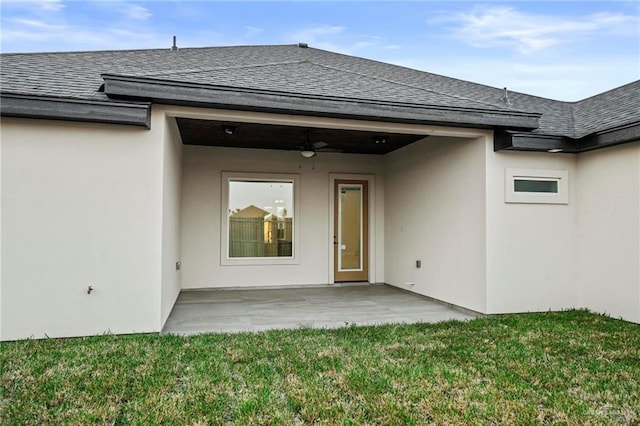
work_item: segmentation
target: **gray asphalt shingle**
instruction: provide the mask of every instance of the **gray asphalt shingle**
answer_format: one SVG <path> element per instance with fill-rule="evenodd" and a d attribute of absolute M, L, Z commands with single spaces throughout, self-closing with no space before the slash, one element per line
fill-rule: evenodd
<path fill-rule="evenodd" d="M 503 102 L 503 90 L 479 84 L 371 60 L 310 48 L 301 48 L 295 45 L 273 46 L 251 46 L 169 49 L 23 54 L 3 54 L 0 58 L 0 87 L 2 92 L 9 93 L 95 100 L 109 100 L 99 89 L 103 83 L 102 74 L 114 74 L 180 82 L 305 94 L 319 96 L 489 110 L 507 110 L 541 113 L 540 126 L 534 133 L 573 137 L 580 137 L 595 132 L 640 121 L 640 80 L 578 102 L 563 102 L 509 91 L 510 105 Z"/>
<path fill-rule="evenodd" d="M 576 131 L 576 138 L 599 131 L 606 128 L 612 128 L 623 125 L 627 123 L 637 122 L 640 116 L 640 80 L 574 103 L 573 109 Z"/>

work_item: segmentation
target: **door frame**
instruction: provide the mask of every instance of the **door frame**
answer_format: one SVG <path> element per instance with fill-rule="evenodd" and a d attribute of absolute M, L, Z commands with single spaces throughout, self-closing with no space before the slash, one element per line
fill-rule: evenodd
<path fill-rule="evenodd" d="M 367 207 L 368 213 L 368 275 L 370 283 L 376 283 L 376 229 L 377 225 L 376 220 L 376 198 L 375 175 L 365 174 L 329 173 L 329 189 L 328 193 L 329 199 L 329 208 L 328 212 L 329 222 L 329 231 L 327 237 L 328 244 L 329 272 L 329 284 L 335 284 L 334 251 L 334 222 L 335 200 L 334 189 L 336 180 L 354 180 L 367 181 L 368 191 L 368 203 Z"/>

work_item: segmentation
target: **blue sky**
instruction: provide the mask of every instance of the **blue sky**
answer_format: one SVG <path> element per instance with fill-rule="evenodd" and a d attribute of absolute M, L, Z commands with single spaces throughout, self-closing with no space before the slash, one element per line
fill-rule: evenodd
<path fill-rule="evenodd" d="M 305 42 L 314 47 L 383 61 L 494 86 L 562 100 L 573 101 L 640 79 L 640 2 L 634 1 L 543 1 L 477 2 L 461 1 L 438 2 L 432 1 L 390 2 L 372 1 L 311 2 L 291 1 L 280 2 L 142 1 L 1 0 L 0 45 L 3 53 L 85 50 L 160 48 L 170 48 L 173 34 L 177 36 L 179 47 L 255 44 L 282 44 Z"/>

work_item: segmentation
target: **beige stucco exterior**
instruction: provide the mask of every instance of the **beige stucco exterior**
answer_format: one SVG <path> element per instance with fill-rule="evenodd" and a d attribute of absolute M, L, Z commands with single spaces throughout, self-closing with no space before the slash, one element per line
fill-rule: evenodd
<path fill-rule="evenodd" d="M 486 148 L 487 262 L 487 313 L 557 310 L 570 307 L 577 307 L 575 278 L 575 252 L 574 248 L 576 209 L 575 192 L 578 184 L 576 174 L 576 155 L 523 152 L 505 152 L 493 153 L 493 145 L 487 144 Z M 505 170 L 509 168 L 568 171 L 569 184 L 569 204 L 505 203 L 506 179 Z"/>
<path fill-rule="evenodd" d="M 577 155 L 577 189 L 575 197 L 577 206 L 576 235 L 577 266 L 575 270 L 578 291 L 577 306 L 586 306 L 596 311 L 640 323 L 640 141 L 633 143 Z"/>
<path fill-rule="evenodd" d="M 579 155 L 494 151 L 491 131 L 180 107 L 153 106 L 150 130 L 125 126 L 2 118 L 0 225 L 0 339 L 14 339 L 160 331 L 181 289 L 194 288 L 294 286 L 333 283 L 332 194 L 333 179 L 366 179 L 370 184 L 369 275 L 371 282 L 383 282 L 483 313 L 502 313 L 585 307 L 640 322 L 640 142 Z M 299 176 L 298 244 L 295 262 L 276 265 L 237 265 L 221 262 L 223 172 L 290 174 Z M 307 160 L 295 152 L 182 145 L 174 117 L 180 117 L 425 135 L 425 139 L 383 156 L 324 153 Z M 569 180 L 569 204 L 521 204 L 505 202 L 505 170 L 509 168 L 565 170 Z"/>
<path fill-rule="evenodd" d="M 162 275 L 161 282 L 161 308 L 159 322 L 160 328 L 165 323 L 177 298 L 181 288 L 181 224 L 182 207 L 181 203 L 182 197 L 182 144 L 175 120 L 159 115 L 158 121 L 164 122 L 165 130 L 162 149 L 163 160 L 162 183 L 162 250 L 161 271 Z"/>
<path fill-rule="evenodd" d="M 298 152 L 259 150 L 240 150 L 232 148 L 184 147 L 184 164 L 182 234 L 183 284 L 184 288 L 277 286 L 330 283 L 330 273 L 327 253 L 331 243 L 329 238 L 330 190 L 329 173 L 367 174 L 381 178 L 382 159 L 377 156 L 358 155 L 322 154 L 313 159 L 303 159 Z M 296 248 L 299 255 L 296 263 L 283 265 L 221 265 L 222 211 L 220 204 L 223 171 L 245 172 L 258 171 L 262 173 L 295 174 L 300 176 L 300 210 L 293 220 L 300 221 L 300 247 Z M 382 233 L 383 220 L 377 213 L 375 204 L 372 224 L 374 234 Z M 383 262 L 377 262 L 376 276 L 383 274 Z M 383 203 L 383 196 L 380 192 L 376 203 Z"/>
<path fill-rule="evenodd" d="M 486 312 L 486 292 L 485 177 L 485 141 L 492 136 L 488 133 L 474 138 L 430 137 L 389 154 L 385 158 L 386 195 L 385 216 L 386 241 L 385 248 L 385 282 L 412 291 L 480 312 Z M 416 260 L 421 261 L 421 268 L 416 267 Z"/>
<path fill-rule="evenodd" d="M 2 339 L 57 337 L 97 334 L 106 332 L 119 333 L 160 331 L 160 264 L 162 245 L 162 146 L 164 126 L 154 126 L 151 131 L 126 127 L 2 118 L 2 125 L 2 268 Z M 87 295 L 89 285 L 94 290 Z"/>

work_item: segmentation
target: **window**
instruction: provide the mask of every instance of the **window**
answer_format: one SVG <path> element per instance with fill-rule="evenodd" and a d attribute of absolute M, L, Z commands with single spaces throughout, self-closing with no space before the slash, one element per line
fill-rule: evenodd
<path fill-rule="evenodd" d="M 547 193 L 558 194 L 558 180 L 540 179 L 535 179 L 531 178 L 527 179 L 522 178 L 518 178 L 514 180 L 514 192 Z"/>
<path fill-rule="evenodd" d="M 222 226 L 223 230 L 222 265 L 253 264 L 278 264 L 295 263 L 296 238 L 298 234 L 296 216 L 298 210 L 297 183 L 298 175 L 238 173 L 223 172 L 223 205 Z"/>
<path fill-rule="evenodd" d="M 527 203 L 550 204 L 568 204 L 568 172 L 564 170 L 544 170 L 522 169 L 506 169 L 506 183 L 505 202 L 510 203 Z"/>

